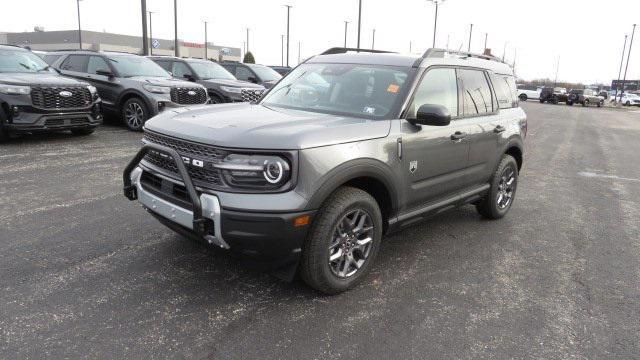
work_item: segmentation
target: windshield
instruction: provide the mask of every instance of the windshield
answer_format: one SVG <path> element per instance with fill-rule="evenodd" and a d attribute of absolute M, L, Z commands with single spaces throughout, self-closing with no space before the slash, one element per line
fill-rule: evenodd
<path fill-rule="evenodd" d="M 268 67 L 260 65 L 250 65 L 251 69 L 255 72 L 262 81 L 277 81 L 281 79 L 282 77 L 279 73 L 272 69 Z"/>
<path fill-rule="evenodd" d="M 17 50 L 4 50 L 0 50 L 0 73 L 33 73 L 47 70 L 48 66 L 42 59 L 29 51 Z"/>
<path fill-rule="evenodd" d="M 236 78 L 229 72 L 217 63 L 211 62 L 209 61 L 205 62 L 195 61 L 189 63 L 198 77 L 204 80 L 216 79 L 220 79 L 235 80 Z"/>
<path fill-rule="evenodd" d="M 163 69 L 161 67 L 151 60 L 143 57 L 131 55 L 118 55 L 116 56 L 110 56 L 109 59 L 116 70 L 121 77 L 129 77 L 140 76 L 157 77 L 170 78 L 170 74 Z"/>
<path fill-rule="evenodd" d="M 407 69 L 398 67 L 349 64 L 304 64 L 297 68 L 288 75 L 263 98 L 262 104 L 331 114 L 355 116 L 376 119 L 390 118 L 394 116 L 394 110 L 398 107 L 403 95 L 408 76 Z"/>

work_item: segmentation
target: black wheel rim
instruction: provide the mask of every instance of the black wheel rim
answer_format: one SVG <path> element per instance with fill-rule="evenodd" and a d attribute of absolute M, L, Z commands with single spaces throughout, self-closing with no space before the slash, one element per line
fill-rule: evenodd
<path fill-rule="evenodd" d="M 368 212 L 362 209 L 355 209 L 348 212 L 340 218 L 335 227 L 332 236 L 332 240 L 329 250 L 328 262 L 332 273 L 339 278 L 347 278 L 353 276 L 363 267 L 369 256 L 373 245 L 374 233 L 374 227 L 372 218 Z"/>
<path fill-rule="evenodd" d="M 125 111 L 125 120 L 128 126 L 133 129 L 138 129 L 143 125 L 144 121 L 144 111 L 140 104 L 135 102 L 131 102 L 126 106 Z"/>
<path fill-rule="evenodd" d="M 496 198 L 496 202 L 498 209 L 503 210 L 507 208 L 511 205 L 516 188 L 517 183 L 516 174 L 516 170 L 511 166 L 507 166 L 503 171 L 500 178 L 498 185 L 498 192 Z"/>

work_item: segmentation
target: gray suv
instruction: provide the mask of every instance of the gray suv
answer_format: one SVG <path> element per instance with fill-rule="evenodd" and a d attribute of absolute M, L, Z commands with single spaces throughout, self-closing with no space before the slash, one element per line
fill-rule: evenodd
<path fill-rule="evenodd" d="M 183 79 L 194 82 L 204 86 L 207 90 L 210 99 L 210 103 L 249 102 L 257 101 L 261 96 L 265 89 L 263 86 L 249 82 L 237 80 L 235 77 L 219 64 L 211 61 L 202 59 L 180 58 L 168 56 L 153 56 L 148 57 L 155 62 L 178 79 Z"/>
<path fill-rule="evenodd" d="M 68 130 L 77 135 L 90 135 L 102 121 L 99 96 L 95 87 L 87 83 L 63 77 L 50 67 L 39 57 L 30 51 L 19 47 L 0 45 L 0 142 L 7 139 L 13 133 L 30 133 L 35 132 Z"/>
<path fill-rule="evenodd" d="M 493 57 L 431 49 L 421 57 L 384 53 L 352 53 L 339 47 L 312 58 L 294 69 L 256 104 L 227 104 L 205 110 L 179 111 L 159 115 L 146 124 L 143 147 L 124 171 L 124 193 L 130 200 L 136 199 L 154 216 L 174 231 L 276 266 L 291 278 L 297 271 L 309 285 L 325 293 L 339 293 L 356 285 L 371 269 L 384 234 L 401 229 L 427 217 L 458 206 L 473 204 L 484 218 L 501 219 L 513 204 L 523 160 L 523 141 L 527 128 L 526 115 L 519 106 L 512 67 Z"/>
<path fill-rule="evenodd" d="M 170 74 L 152 61 L 144 57 L 127 53 L 83 51 L 49 52 L 48 57 L 60 56 L 52 62 L 52 66 L 60 71 L 63 75 L 83 80 L 96 87 L 103 102 L 103 107 L 105 111 L 120 117 L 130 130 L 140 131 L 147 120 L 169 108 L 181 107 L 191 105 L 205 104 L 209 101 L 205 87 L 191 82 L 172 78 Z"/>
<path fill-rule="evenodd" d="M 283 76 L 271 68 L 263 65 L 246 63 L 232 62 L 222 62 L 221 65 L 231 73 L 239 80 L 245 81 L 261 85 L 268 89 L 274 86 Z"/>

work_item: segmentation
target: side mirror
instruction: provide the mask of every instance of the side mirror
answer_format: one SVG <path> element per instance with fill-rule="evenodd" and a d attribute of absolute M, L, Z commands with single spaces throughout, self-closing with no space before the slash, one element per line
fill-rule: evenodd
<path fill-rule="evenodd" d="M 415 125 L 416 124 L 426 125 L 433 126 L 446 126 L 450 124 L 451 119 L 451 115 L 449 110 L 445 107 L 441 105 L 431 104 L 424 104 L 417 109 L 416 119 L 409 119 L 408 121 Z"/>
<path fill-rule="evenodd" d="M 112 72 L 108 70 L 101 69 L 97 69 L 99 70 L 96 70 L 96 74 L 98 75 L 110 77 L 110 78 L 114 76 Z"/>
<path fill-rule="evenodd" d="M 189 74 L 184 74 L 183 77 L 189 81 L 193 82 L 195 81 L 195 77 L 193 75 Z"/>
<path fill-rule="evenodd" d="M 256 77 L 251 76 L 246 79 L 250 82 L 254 83 L 258 83 L 258 81 Z"/>

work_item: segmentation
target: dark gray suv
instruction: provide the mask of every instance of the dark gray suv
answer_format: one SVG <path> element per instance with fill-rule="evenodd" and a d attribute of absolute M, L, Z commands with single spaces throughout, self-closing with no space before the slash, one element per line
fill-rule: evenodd
<path fill-rule="evenodd" d="M 310 286 L 327 293 L 337 293 L 355 286 L 370 270 L 385 233 L 400 230 L 420 220 L 458 206 L 473 204 L 484 218 L 499 219 L 506 215 L 514 202 L 523 156 L 527 125 L 525 112 L 519 107 L 512 67 L 493 57 L 431 49 L 421 57 L 382 53 L 348 53 L 342 48 L 330 50 L 299 65 L 264 96 L 258 104 L 227 104 L 205 109 L 162 114 L 145 124 L 144 146 L 124 171 L 124 193 L 130 200 L 137 199 L 155 217 L 175 231 L 274 265 L 290 277 L 297 271 Z"/>
<path fill-rule="evenodd" d="M 211 103 L 246 102 L 258 101 L 265 89 L 263 86 L 249 82 L 237 80 L 235 77 L 219 64 L 208 60 L 199 59 L 181 58 L 166 56 L 151 56 L 150 58 L 164 69 L 172 74 L 176 78 L 195 82 L 207 88 Z"/>
<path fill-rule="evenodd" d="M 0 142 L 7 139 L 12 133 L 30 133 L 34 132 L 68 130 L 77 135 L 90 135 L 102 121 L 99 98 L 95 87 L 87 83 L 63 77 L 45 63 L 42 59 L 28 50 L 18 47 L 0 45 Z"/>
<path fill-rule="evenodd" d="M 144 57 L 127 53 L 82 51 L 50 52 L 48 56 L 62 55 L 51 64 L 54 68 L 58 69 L 63 75 L 87 81 L 96 87 L 102 99 L 104 110 L 120 117 L 130 130 L 137 131 L 141 130 L 146 120 L 160 113 L 166 109 L 192 105 L 205 104 L 209 101 L 205 87 L 191 82 L 172 78 L 170 74 L 152 61 Z"/>
<path fill-rule="evenodd" d="M 263 65 L 234 62 L 222 62 L 221 65 L 231 73 L 239 80 L 246 81 L 261 85 L 268 89 L 274 86 L 283 76 L 271 68 Z"/>

